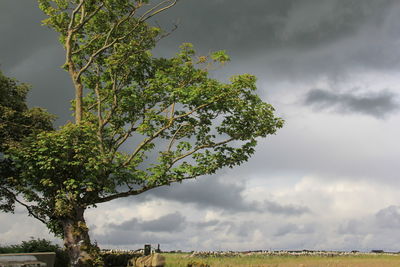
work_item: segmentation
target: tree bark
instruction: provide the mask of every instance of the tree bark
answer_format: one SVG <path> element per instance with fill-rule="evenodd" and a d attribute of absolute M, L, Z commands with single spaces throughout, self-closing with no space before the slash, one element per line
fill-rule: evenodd
<path fill-rule="evenodd" d="M 102 264 L 99 250 L 97 246 L 91 244 L 88 229 L 84 217 L 85 208 L 74 208 L 75 214 L 73 214 L 67 218 L 63 219 L 62 222 L 64 233 L 64 244 L 67 250 L 70 260 L 71 267 L 89 267 L 102 266 Z"/>
<path fill-rule="evenodd" d="M 82 101 L 83 95 L 83 87 L 81 83 L 75 81 L 75 120 L 76 124 L 80 124 L 80 123 L 82 120 L 83 109 L 82 105 L 83 105 Z"/>

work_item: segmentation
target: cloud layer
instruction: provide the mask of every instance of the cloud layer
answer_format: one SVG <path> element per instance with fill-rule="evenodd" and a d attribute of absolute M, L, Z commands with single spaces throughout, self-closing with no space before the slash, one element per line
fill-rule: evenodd
<path fill-rule="evenodd" d="M 358 95 L 351 93 L 338 93 L 320 89 L 312 89 L 307 94 L 304 104 L 315 108 L 318 110 L 332 109 L 337 112 L 342 113 L 359 113 L 379 118 L 383 118 L 399 109 L 399 105 L 396 100 L 396 96 L 393 92 L 385 90 L 377 93 L 373 93 Z"/>

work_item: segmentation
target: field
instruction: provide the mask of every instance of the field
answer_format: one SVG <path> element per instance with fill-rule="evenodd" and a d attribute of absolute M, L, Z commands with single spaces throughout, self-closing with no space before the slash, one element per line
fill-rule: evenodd
<path fill-rule="evenodd" d="M 352 255 L 328 257 L 324 256 L 270 256 L 262 255 L 240 256 L 222 256 L 214 257 L 210 256 L 202 257 L 189 257 L 190 254 L 171 254 L 163 254 L 166 258 L 166 267 L 187 267 L 188 263 L 194 262 L 207 264 L 213 267 L 219 266 L 224 267 L 284 267 L 400 267 L 400 256 L 396 255 L 380 255 L 376 254 L 366 255 Z"/>

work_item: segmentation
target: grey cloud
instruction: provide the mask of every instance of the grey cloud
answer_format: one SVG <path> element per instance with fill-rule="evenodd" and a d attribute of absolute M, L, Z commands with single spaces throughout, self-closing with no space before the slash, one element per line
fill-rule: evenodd
<path fill-rule="evenodd" d="M 28 101 L 31 106 L 39 106 L 48 109 L 51 113 L 56 114 L 59 118 L 57 123 L 63 123 L 71 118 L 69 109 L 71 100 L 73 96 L 73 89 L 72 84 L 66 72 L 60 68 L 65 59 L 62 46 L 59 44 L 57 34 L 52 30 L 41 25 L 41 20 L 45 18 L 38 6 L 37 1 L 15 0 L 2 0 L 0 3 L 0 34 L 1 38 L 0 47 L 0 68 L 6 75 L 14 78 L 22 82 L 31 84 L 32 88 L 28 97 Z"/>
<path fill-rule="evenodd" d="M 39 48 L 39 50 L 50 45 L 58 44 L 57 35 L 51 30 L 45 27 L 41 26 L 41 21 L 45 18 L 41 11 L 39 10 L 37 1 L 13 0 L 2 0 L 0 3 L 0 33 L 1 37 L 0 48 L 0 66 L 3 68 L 12 68 L 16 66 L 36 52 Z"/>
<path fill-rule="evenodd" d="M 186 224 L 186 218 L 179 213 L 177 211 L 176 213 L 163 216 L 158 219 L 150 221 L 146 221 L 146 222 L 142 224 L 142 228 L 144 231 L 157 232 L 171 232 L 180 231 L 185 228 Z"/>
<path fill-rule="evenodd" d="M 306 79 L 310 76 L 326 75 L 331 76 L 346 72 L 354 66 L 370 67 L 379 69 L 398 68 L 400 60 L 396 52 L 397 26 L 400 22 L 396 12 L 400 7 L 398 1 L 388 0 L 377 1 L 369 0 L 362 1 L 348 0 L 309 0 L 305 1 L 285 0 L 254 0 L 244 3 L 238 0 L 208 1 L 185 0 L 181 2 L 175 7 L 155 19 L 166 28 L 176 20 L 180 20 L 179 29 L 162 41 L 157 51 L 161 54 L 168 55 L 175 53 L 179 44 L 183 42 L 192 42 L 204 53 L 225 48 L 233 57 L 233 62 L 240 61 L 240 65 L 228 65 L 228 73 L 243 72 L 252 72 L 266 80 L 287 79 Z M 60 123 L 70 119 L 68 107 L 73 93 L 72 85 L 67 76 L 59 67 L 63 62 L 63 51 L 54 32 L 40 25 L 40 20 L 44 18 L 35 1 L 15 0 L 2 0 L 0 4 L 0 33 L 2 37 L 0 44 L 0 66 L 6 74 L 33 85 L 29 100 L 31 104 L 45 107 L 60 116 Z"/>
<path fill-rule="evenodd" d="M 255 201 L 248 201 L 242 196 L 246 188 L 245 183 L 228 183 L 222 182 L 222 178 L 213 177 L 201 177 L 194 181 L 190 181 L 180 184 L 176 184 L 170 187 L 163 187 L 152 190 L 142 196 L 139 201 L 146 201 L 150 199 L 157 198 L 165 199 L 175 201 L 182 203 L 190 203 L 195 205 L 200 208 L 212 208 L 221 209 L 225 212 L 234 213 L 241 212 L 266 212 L 288 216 L 298 216 L 302 214 L 311 212 L 308 208 L 300 205 L 285 205 L 269 200 L 261 202 Z"/>
<path fill-rule="evenodd" d="M 358 95 L 351 93 L 338 93 L 320 89 L 311 89 L 306 95 L 304 104 L 312 107 L 318 110 L 332 109 L 337 112 L 344 113 L 358 113 L 371 116 L 378 118 L 382 118 L 398 110 L 399 109 L 399 105 L 396 100 L 396 94 L 390 91 L 386 90 L 377 93 L 373 93 Z"/>
<path fill-rule="evenodd" d="M 399 2 L 391 0 L 378 1 L 314 0 L 301 1 L 287 0 L 278 1 L 268 0 L 254 0 L 244 3 L 237 0 L 207 2 L 189 0 L 179 3 L 176 8 L 165 13 L 160 20 L 164 26 L 176 18 L 181 22 L 177 31 L 160 44 L 164 47 L 158 51 L 167 55 L 175 53 L 177 46 L 183 42 L 192 42 L 203 54 L 213 50 L 226 49 L 232 56 L 233 62 L 240 61 L 240 65 L 230 65 L 224 70 L 228 73 L 249 71 L 268 81 L 292 79 L 301 80 L 313 79 L 317 76 L 327 76 L 332 79 L 346 75 L 352 71 L 369 68 L 381 70 L 387 70 L 400 67 L 397 49 L 397 26 L 400 22 L 398 16 L 389 15 L 400 8 Z M 195 14 L 186 10 L 196 10 Z M 203 19 L 206 13 L 208 19 Z"/>
<path fill-rule="evenodd" d="M 207 49 L 214 48 L 225 48 L 239 53 L 246 52 L 242 49 L 251 49 L 254 54 L 260 50 L 292 47 L 309 49 L 353 34 L 367 23 L 378 24 L 382 23 L 385 14 L 395 1 L 387 0 L 379 2 L 368 0 L 364 1 L 344 0 L 309 0 L 305 1 L 285 0 L 278 1 L 270 0 L 254 0 L 246 2 L 235 0 L 213 1 L 206 4 L 200 1 L 188 0 L 178 4 L 176 8 L 165 13 L 160 19 L 164 22 L 171 22 L 171 18 L 180 19 L 180 24 L 178 30 L 167 42 L 189 40 Z M 196 10 L 197 12 L 188 12 L 188 10 Z M 207 19 L 204 19 L 204 14 L 207 14 Z"/>
<path fill-rule="evenodd" d="M 393 205 L 386 208 L 380 210 L 376 213 L 375 218 L 377 222 L 379 227 L 383 228 L 394 229 L 399 229 L 400 225 L 400 206 L 393 206 Z"/>
<path fill-rule="evenodd" d="M 186 218 L 178 212 L 172 214 L 168 214 L 157 219 L 153 220 L 144 221 L 134 218 L 119 224 L 112 223 L 107 225 L 107 232 L 106 233 L 94 235 L 95 239 L 104 244 L 119 245 L 141 245 L 144 243 L 162 243 L 167 244 L 175 242 L 179 239 L 177 233 L 184 231 L 187 226 Z"/>
<path fill-rule="evenodd" d="M 186 221 L 185 217 L 178 212 L 166 215 L 154 220 L 144 221 L 139 221 L 138 219 L 134 218 L 130 220 L 124 222 L 120 224 L 109 224 L 110 229 L 114 230 L 123 231 L 130 231 L 139 230 L 147 232 L 173 232 L 183 230 L 186 226 Z"/>
<path fill-rule="evenodd" d="M 249 238 L 259 226 L 256 222 L 252 221 L 245 220 L 243 221 L 225 221 L 220 224 L 219 228 L 218 228 L 213 231 L 218 232 L 224 232 L 229 235 L 234 235 L 238 238 L 242 240 L 245 240 Z"/>
<path fill-rule="evenodd" d="M 296 216 L 311 212 L 309 208 L 299 205 L 283 205 L 275 202 L 269 201 L 265 201 L 264 204 L 265 208 L 271 213 L 276 214 L 289 215 Z"/>
<path fill-rule="evenodd" d="M 240 223 L 238 227 L 237 228 L 236 234 L 241 237 L 245 237 L 246 238 L 252 235 L 257 228 L 257 224 L 255 222 L 249 221 L 245 221 L 241 223 Z"/>
<path fill-rule="evenodd" d="M 104 234 L 93 235 L 93 239 L 102 244 L 107 245 L 114 245 L 121 246 L 121 245 L 133 247 L 134 246 L 137 248 L 142 248 L 144 244 L 158 244 L 156 243 L 165 244 L 173 244 L 182 238 L 180 236 L 175 234 L 169 235 L 162 235 L 150 233 L 144 233 L 140 231 L 121 231 L 115 230 Z"/>
<path fill-rule="evenodd" d="M 287 224 L 279 228 L 275 234 L 275 236 L 282 236 L 297 230 L 298 229 L 297 225 L 293 224 Z"/>
<path fill-rule="evenodd" d="M 366 233 L 362 230 L 364 230 L 364 226 L 362 221 L 354 219 L 343 222 L 339 226 L 337 232 L 341 235 L 356 235 Z"/>
<path fill-rule="evenodd" d="M 282 226 L 276 231 L 275 236 L 279 237 L 284 236 L 288 234 L 309 234 L 314 233 L 316 229 L 314 225 L 310 224 L 304 224 L 306 225 L 301 224 L 297 224 L 289 223 L 287 224 Z"/>
<path fill-rule="evenodd" d="M 181 203 L 190 203 L 202 208 L 206 207 L 222 209 L 228 211 L 234 211 L 238 212 L 242 211 L 258 211 L 259 207 L 257 203 L 248 202 L 243 198 L 242 193 L 245 189 L 245 184 L 223 183 L 218 177 L 213 176 L 211 177 L 202 177 L 196 180 L 185 182 L 181 184 L 175 184 L 170 187 L 164 187 L 152 190 L 145 195 L 147 199 L 155 197 L 170 200 L 177 201 Z"/>
<path fill-rule="evenodd" d="M 205 228 L 217 225 L 221 222 L 218 220 L 209 220 L 211 221 L 199 222 L 195 223 L 196 227 L 201 228 Z"/>

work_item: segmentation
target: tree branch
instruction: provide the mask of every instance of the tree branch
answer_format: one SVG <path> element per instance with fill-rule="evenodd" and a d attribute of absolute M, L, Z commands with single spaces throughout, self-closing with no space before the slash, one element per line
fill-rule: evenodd
<path fill-rule="evenodd" d="M 103 8 L 104 4 L 104 2 L 101 2 L 99 6 L 89 15 L 84 18 L 84 9 L 82 9 L 82 16 L 80 22 L 77 26 L 73 28 L 74 33 L 75 32 L 79 30 L 92 18 Z"/>
<path fill-rule="evenodd" d="M 68 31 L 69 31 L 73 30 L 74 20 L 75 22 L 75 17 L 76 15 L 83 5 L 85 0 L 80 0 L 79 4 L 77 6 L 72 12 L 71 16 L 71 20 L 68 26 Z"/>
<path fill-rule="evenodd" d="M 45 224 L 47 224 L 47 221 L 34 212 L 33 208 L 27 204 L 19 200 L 13 192 L 6 188 L 2 188 L 6 191 L 7 191 L 8 195 L 12 197 L 13 200 L 21 205 L 26 208 L 29 214 L 40 221 Z"/>
<path fill-rule="evenodd" d="M 168 152 L 170 151 L 175 140 L 177 135 L 183 126 L 187 126 L 185 124 L 181 124 L 176 131 L 172 137 L 169 143 L 167 150 Z"/>
<path fill-rule="evenodd" d="M 104 43 L 102 47 L 100 48 L 90 56 L 87 62 L 79 71 L 75 79 L 79 79 L 83 72 L 87 70 L 90 66 L 95 58 L 101 53 L 115 44 L 116 42 L 124 39 L 135 30 L 138 26 L 138 24 L 134 25 L 136 26 L 130 31 L 126 34 L 118 38 L 115 38 L 112 42 L 108 43 L 112 33 L 117 27 L 128 20 L 129 18 L 135 14 L 136 10 L 137 9 L 133 9 L 126 17 L 116 22 L 113 26 L 108 32 Z"/>
<path fill-rule="evenodd" d="M 218 98 L 208 103 L 203 104 L 184 114 L 180 115 L 176 117 L 172 117 L 165 126 L 161 128 L 154 134 L 151 137 L 147 138 L 141 142 L 135 150 L 130 156 L 127 161 L 124 162 L 122 166 L 124 167 L 128 165 L 131 161 L 140 151 L 143 147 L 152 141 L 165 131 L 167 129 L 172 126 L 174 121 L 177 119 L 183 118 L 188 116 L 199 110 L 208 106 L 215 102 Z M 223 96 L 221 94 L 221 96 L 219 98 Z"/>
<path fill-rule="evenodd" d="M 203 145 L 196 148 L 191 151 L 180 156 L 176 158 L 172 161 L 170 165 L 171 167 L 178 161 L 189 156 L 202 149 L 209 148 L 213 148 L 230 142 L 235 140 L 235 138 L 229 138 L 227 140 L 212 144 Z"/>
<path fill-rule="evenodd" d="M 164 7 L 157 10 L 156 9 L 160 7 L 166 3 L 171 2 L 171 0 L 164 0 L 147 11 L 140 17 L 139 21 L 145 21 L 154 16 L 176 5 L 176 4 L 178 0 L 175 0 L 170 4 Z"/>

